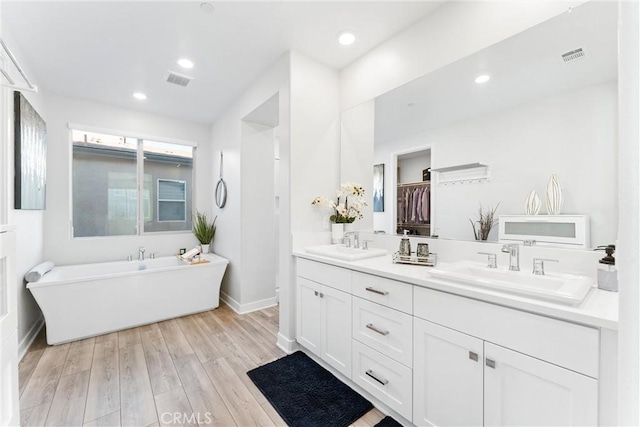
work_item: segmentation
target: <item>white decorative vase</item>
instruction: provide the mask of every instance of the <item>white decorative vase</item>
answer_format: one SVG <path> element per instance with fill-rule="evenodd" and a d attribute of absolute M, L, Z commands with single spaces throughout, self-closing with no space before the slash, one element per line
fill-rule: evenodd
<path fill-rule="evenodd" d="M 354 231 L 354 223 L 345 223 L 344 226 L 344 231 L 345 233 Z"/>
<path fill-rule="evenodd" d="M 343 239 L 344 233 L 344 224 L 342 223 L 332 223 L 331 227 L 332 239 L 332 243 L 335 244 L 341 243 Z"/>
<path fill-rule="evenodd" d="M 206 254 L 208 254 L 210 249 L 210 245 L 208 244 L 201 244 L 201 253 Z"/>
<path fill-rule="evenodd" d="M 525 211 L 527 215 L 536 215 L 540 212 L 541 203 L 540 199 L 536 191 L 532 190 L 526 200 Z"/>
<path fill-rule="evenodd" d="M 560 214 L 561 208 L 562 210 L 563 198 L 562 189 L 559 184 L 558 179 L 556 174 L 552 174 L 550 178 L 547 186 L 546 199 L 547 211 L 549 215 L 555 215 Z"/>

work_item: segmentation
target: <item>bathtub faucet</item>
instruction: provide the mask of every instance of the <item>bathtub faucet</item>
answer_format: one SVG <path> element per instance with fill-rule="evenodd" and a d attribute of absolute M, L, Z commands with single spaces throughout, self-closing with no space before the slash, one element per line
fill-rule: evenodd
<path fill-rule="evenodd" d="M 139 258 L 137 258 L 141 261 L 144 261 L 145 257 L 145 248 L 143 247 L 139 247 Z"/>

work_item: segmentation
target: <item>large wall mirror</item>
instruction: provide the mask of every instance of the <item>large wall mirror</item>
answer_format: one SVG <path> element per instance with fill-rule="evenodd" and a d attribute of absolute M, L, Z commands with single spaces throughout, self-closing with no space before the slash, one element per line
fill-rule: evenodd
<path fill-rule="evenodd" d="M 374 229 L 393 234 L 398 233 L 400 218 L 406 217 L 401 200 L 406 187 L 419 188 L 423 179 L 428 180 L 429 198 L 413 190 L 424 209 L 421 213 L 424 230 L 418 234 L 435 234 L 445 238 L 474 240 L 470 219 L 475 219 L 481 206 L 487 209 L 499 204 L 497 215 L 525 214 L 525 201 L 532 190 L 536 190 L 542 201 L 541 215 L 546 214 L 545 195 L 550 176 L 556 173 L 564 194 L 563 214 L 588 214 L 591 224 L 591 246 L 614 243 L 617 232 L 617 7 L 615 3 L 589 2 L 503 41 L 344 112 L 342 116 L 342 179 L 349 178 L 349 170 L 372 171 L 370 180 L 365 174 L 358 175 L 369 184 L 373 179 L 373 165 L 385 164 L 384 212 L 368 212 Z M 476 83 L 475 79 L 482 75 L 490 76 L 486 83 Z M 488 239 L 497 240 L 497 226 Z"/>

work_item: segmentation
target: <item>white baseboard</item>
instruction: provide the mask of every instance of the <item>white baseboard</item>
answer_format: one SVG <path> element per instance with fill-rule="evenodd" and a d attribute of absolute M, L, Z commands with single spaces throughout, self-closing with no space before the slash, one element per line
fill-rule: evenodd
<path fill-rule="evenodd" d="M 220 300 L 226 304 L 228 306 L 234 311 L 239 314 L 240 304 L 223 291 L 221 291 L 220 294 Z"/>
<path fill-rule="evenodd" d="M 241 304 L 236 301 L 227 294 L 221 290 L 220 296 L 220 300 L 222 301 L 238 314 L 246 314 L 255 311 L 271 307 L 277 305 L 277 299 L 275 296 L 270 298 L 245 304 Z"/>
<path fill-rule="evenodd" d="M 22 359 L 44 325 L 44 318 L 42 314 L 37 321 L 33 325 L 26 335 L 19 344 L 18 350 L 19 360 L 23 360 Z"/>
<path fill-rule="evenodd" d="M 285 353 L 290 354 L 298 350 L 300 347 L 295 339 L 289 339 L 280 333 L 277 333 L 277 346 L 285 352 Z"/>

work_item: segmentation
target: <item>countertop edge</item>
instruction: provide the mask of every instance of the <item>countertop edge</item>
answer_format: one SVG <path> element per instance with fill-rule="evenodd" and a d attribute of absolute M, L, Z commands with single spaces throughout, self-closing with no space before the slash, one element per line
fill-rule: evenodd
<path fill-rule="evenodd" d="M 422 287 L 505 307 L 592 327 L 617 331 L 619 321 L 611 316 L 588 312 L 588 306 L 612 306 L 606 309 L 613 311 L 617 314 L 617 299 L 613 302 L 604 291 L 594 288 L 580 306 L 563 305 L 489 290 L 445 281 L 428 276 L 428 267 L 406 265 L 407 271 L 420 271 L 425 273 L 425 279 L 386 270 L 382 268 L 366 265 L 367 261 L 383 258 L 381 257 L 355 261 L 345 261 L 313 254 L 300 250 L 293 250 L 293 256 L 349 269 L 367 274 L 371 274 Z"/>

